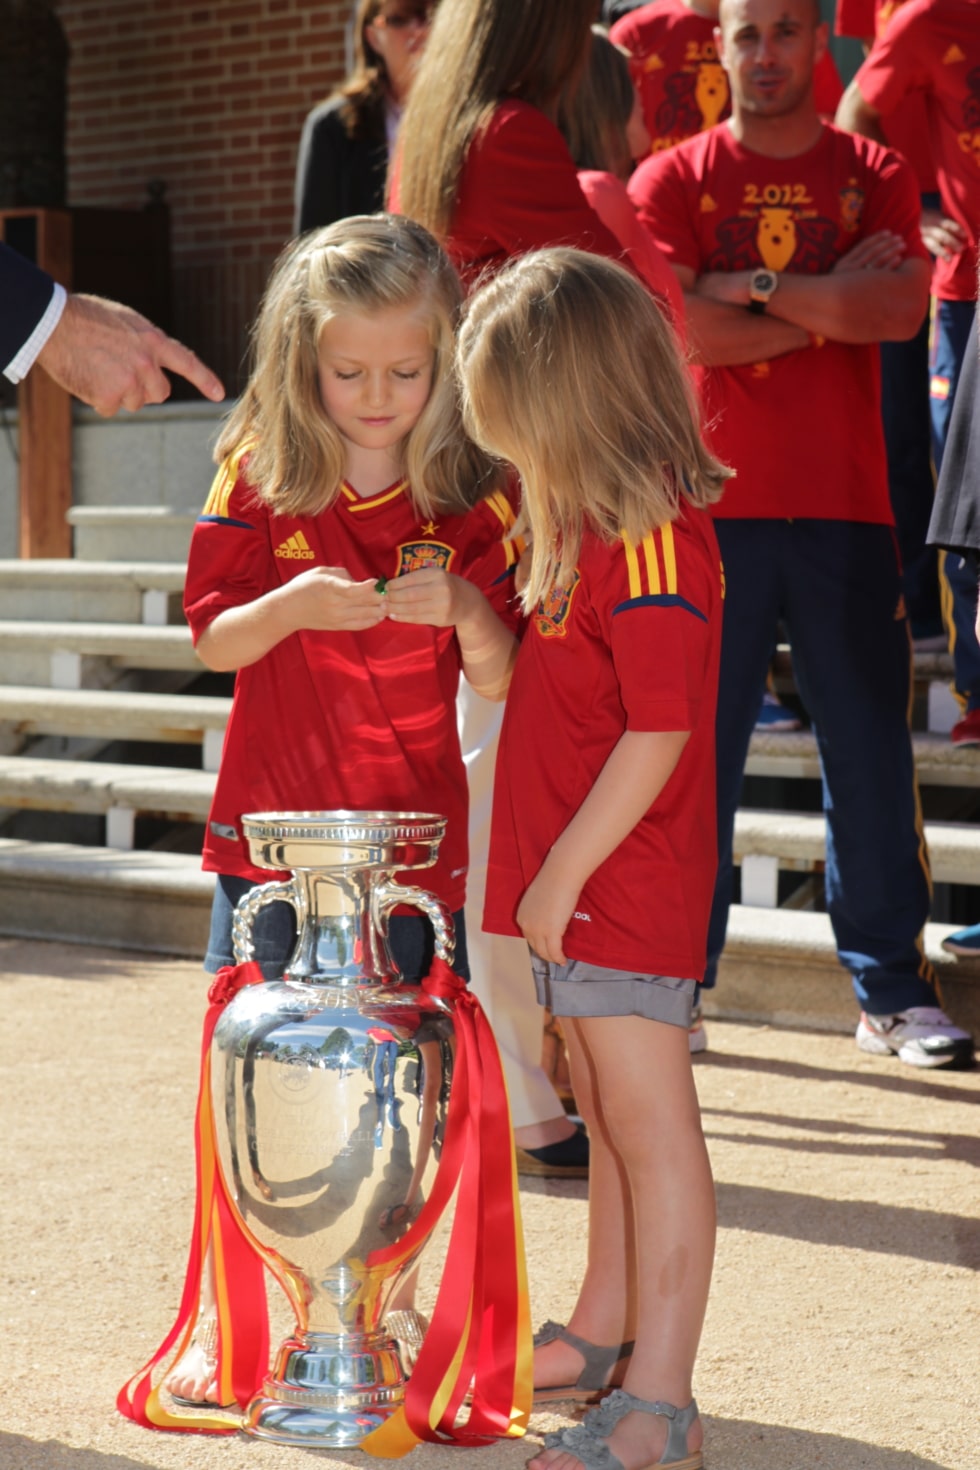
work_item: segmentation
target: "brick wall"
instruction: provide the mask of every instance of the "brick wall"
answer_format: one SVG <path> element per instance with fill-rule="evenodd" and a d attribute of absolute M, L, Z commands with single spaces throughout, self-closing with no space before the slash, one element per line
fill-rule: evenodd
<path fill-rule="evenodd" d="M 247 331 L 271 264 L 291 230 L 293 180 L 298 139 L 304 115 L 343 74 L 349 0 L 59 0 L 58 11 L 70 45 L 68 136 L 68 202 L 73 205 L 143 206 L 149 180 L 163 180 L 171 213 L 175 332 L 210 362 L 233 390 L 239 386 Z"/>

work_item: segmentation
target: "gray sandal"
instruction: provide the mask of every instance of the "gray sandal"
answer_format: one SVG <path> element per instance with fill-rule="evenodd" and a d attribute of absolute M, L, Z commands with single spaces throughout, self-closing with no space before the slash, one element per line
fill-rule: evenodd
<path fill-rule="evenodd" d="M 609 1448 L 603 1437 L 611 1433 L 617 1423 L 630 1412 L 637 1411 L 668 1418 L 668 1433 L 664 1451 L 659 1461 L 644 1470 L 652 1470 L 664 1465 L 672 1470 L 703 1470 L 703 1456 L 701 1451 L 689 1452 L 687 1446 L 688 1431 L 700 1415 L 695 1399 L 683 1409 L 662 1401 L 651 1402 L 636 1397 L 622 1389 L 616 1389 L 585 1417 L 583 1423 L 545 1436 L 545 1448 L 560 1448 L 574 1455 L 586 1470 L 624 1470 L 623 1464 Z"/>
<path fill-rule="evenodd" d="M 534 1336 L 534 1346 L 539 1347 L 556 1340 L 562 1340 L 580 1353 L 584 1360 L 584 1369 L 574 1384 L 533 1389 L 533 1403 L 535 1407 L 552 1403 L 571 1401 L 586 1404 L 598 1403 L 609 1390 L 608 1378 L 619 1362 L 631 1356 L 634 1345 L 633 1341 L 608 1347 L 593 1344 L 571 1332 L 562 1324 L 548 1320 Z"/>

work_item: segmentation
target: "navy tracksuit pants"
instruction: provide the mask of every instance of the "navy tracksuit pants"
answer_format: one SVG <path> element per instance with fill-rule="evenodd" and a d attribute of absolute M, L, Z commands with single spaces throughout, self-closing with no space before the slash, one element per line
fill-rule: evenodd
<path fill-rule="evenodd" d="M 826 897 L 841 962 L 851 973 L 860 1008 L 874 1014 L 891 1014 L 917 1005 L 938 1005 L 934 974 L 921 949 L 921 931 L 930 910 L 931 886 L 909 732 L 911 649 L 893 528 L 834 520 L 717 519 L 715 523 L 724 564 L 726 589 L 717 725 L 719 871 L 709 932 L 706 986 L 714 985 L 717 961 L 723 947 L 732 888 L 732 836 L 747 751 L 763 692 L 778 619 L 788 629 L 797 686 L 814 726 L 822 766 L 824 810 L 827 818 Z"/>

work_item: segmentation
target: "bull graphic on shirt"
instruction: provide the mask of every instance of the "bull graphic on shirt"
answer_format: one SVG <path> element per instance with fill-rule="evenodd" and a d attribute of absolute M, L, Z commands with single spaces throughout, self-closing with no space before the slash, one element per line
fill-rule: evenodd
<path fill-rule="evenodd" d="M 657 109 L 655 123 L 657 140 L 683 139 L 714 126 L 728 114 L 729 90 L 727 78 L 712 46 L 704 47 L 696 63 L 666 78 L 664 84 L 664 98 Z"/>
<path fill-rule="evenodd" d="M 962 116 L 964 130 L 975 130 L 980 127 L 980 67 L 973 67 L 967 75 L 966 79 L 967 95 L 962 106 Z"/>
<path fill-rule="evenodd" d="M 533 626 L 541 637 L 565 637 L 573 596 L 580 580 L 578 569 L 574 569 L 568 585 L 563 587 L 553 586 L 540 601 L 533 616 Z"/>
<path fill-rule="evenodd" d="M 398 547 L 398 558 L 395 577 L 416 571 L 428 569 L 447 570 L 454 556 L 454 548 L 443 543 L 431 541 L 402 543 Z"/>
<path fill-rule="evenodd" d="M 709 257 L 706 268 L 713 271 L 755 270 L 760 264 L 774 271 L 783 271 L 792 264 L 797 271 L 816 274 L 829 272 L 839 255 L 835 248 L 838 228 L 831 220 L 817 216 L 802 217 L 793 207 L 782 205 L 762 205 L 753 213 L 744 213 L 719 222 L 715 231 L 716 247 Z"/>

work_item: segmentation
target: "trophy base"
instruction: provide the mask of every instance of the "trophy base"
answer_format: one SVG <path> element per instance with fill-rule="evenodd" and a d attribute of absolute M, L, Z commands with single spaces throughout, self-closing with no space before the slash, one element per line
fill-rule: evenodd
<path fill-rule="evenodd" d="M 403 1404 L 405 1382 L 398 1353 L 391 1338 L 381 1334 L 338 1336 L 310 1333 L 287 1339 L 280 1347 L 273 1371 L 246 1409 L 241 1428 L 246 1434 L 279 1444 L 331 1448 L 355 1448 Z"/>

